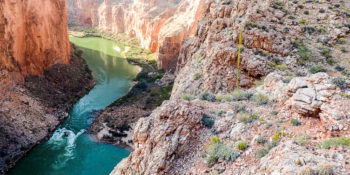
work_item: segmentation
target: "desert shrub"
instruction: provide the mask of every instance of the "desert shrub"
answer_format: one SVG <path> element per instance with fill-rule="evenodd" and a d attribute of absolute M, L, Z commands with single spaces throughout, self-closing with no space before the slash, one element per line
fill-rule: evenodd
<path fill-rule="evenodd" d="M 335 67 L 336 70 L 341 72 L 342 71 L 346 68 L 343 67 L 338 65 Z"/>
<path fill-rule="evenodd" d="M 317 174 L 320 175 L 334 175 L 333 167 L 328 163 L 324 162 L 324 163 L 319 164 L 317 168 Z"/>
<path fill-rule="evenodd" d="M 231 95 L 232 95 L 232 100 L 237 101 L 245 100 L 249 100 L 252 96 L 253 94 L 250 92 L 243 90 L 237 89 L 233 91 Z"/>
<path fill-rule="evenodd" d="M 265 144 L 266 143 L 266 139 L 264 137 L 260 136 L 256 139 L 257 144 L 258 143 L 261 144 Z"/>
<path fill-rule="evenodd" d="M 340 77 L 336 77 L 338 78 L 333 78 L 332 81 L 332 83 L 342 89 L 346 88 L 345 87 L 345 85 L 346 83 L 344 79 Z"/>
<path fill-rule="evenodd" d="M 300 126 L 301 124 L 301 122 L 297 119 L 291 119 L 291 124 L 294 126 Z"/>
<path fill-rule="evenodd" d="M 308 137 L 302 136 L 298 136 L 294 139 L 294 143 L 295 141 L 298 145 L 303 146 L 307 145 L 309 142 L 305 139 Z"/>
<path fill-rule="evenodd" d="M 331 53 L 331 49 L 326 47 L 321 47 L 320 49 L 319 47 L 320 53 L 320 54 L 326 58 L 327 63 L 332 64 L 334 63 L 334 59 L 332 57 Z"/>
<path fill-rule="evenodd" d="M 222 116 L 228 112 L 221 110 L 218 112 L 218 116 Z"/>
<path fill-rule="evenodd" d="M 206 151 L 208 155 L 207 157 L 208 157 L 206 161 L 208 166 L 211 166 L 215 164 L 219 158 L 229 161 L 235 161 L 239 155 L 237 151 L 233 150 L 227 145 L 220 141 L 220 139 L 216 136 L 214 136 L 210 138 Z"/>
<path fill-rule="evenodd" d="M 321 147 L 325 149 L 329 149 L 332 146 L 342 146 L 349 147 L 350 149 L 350 138 L 345 137 L 341 137 L 339 138 L 330 138 L 325 140 L 321 143 Z"/>
<path fill-rule="evenodd" d="M 269 143 L 265 144 L 265 148 L 263 148 L 257 151 L 257 155 L 260 159 L 261 158 L 268 154 L 270 150 L 278 145 L 278 142 L 272 141 Z"/>
<path fill-rule="evenodd" d="M 253 101 L 258 105 L 264 105 L 268 104 L 269 100 L 268 96 L 267 96 L 263 94 L 255 94 L 252 98 Z"/>
<path fill-rule="evenodd" d="M 216 97 L 213 93 L 209 92 L 204 92 L 200 95 L 200 99 L 203 100 L 214 102 L 216 101 Z"/>
<path fill-rule="evenodd" d="M 296 40 L 292 43 L 294 47 L 298 49 L 297 53 L 300 57 L 299 61 L 298 59 L 298 64 L 300 65 L 304 65 L 306 61 L 310 61 L 312 58 L 312 54 L 310 50 L 307 46 L 302 44 L 301 40 L 297 39 L 299 40 Z M 304 26 L 307 22 L 308 21 L 301 20 L 300 19 L 300 23 L 305 23 Z"/>
<path fill-rule="evenodd" d="M 248 123 L 253 121 L 259 118 L 258 117 L 256 114 L 250 114 L 243 112 L 239 112 L 236 117 L 237 117 L 237 119 L 241 122 L 243 122 Z"/>
<path fill-rule="evenodd" d="M 303 166 L 298 174 L 299 175 L 317 175 L 315 171 L 310 167 L 308 166 L 304 166 L 304 168 Z"/>
<path fill-rule="evenodd" d="M 270 150 L 278 145 L 278 142 L 273 140 L 269 143 L 267 145 L 266 143 L 266 147 L 269 151 Z"/>
<path fill-rule="evenodd" d="M 215 120 L 206 114 L 203 114 L 202 117 L 201 122 L 204 126 L 208 128 L 212 128 L 213 124 L 214 126 Z"/>
<path fill-rule="evenodd" d="M 194 96 L 189 94 L 183 94 L 181 98 L 184 100 L 190 101 L 194 99 Z"/>
<path fill-rule="evenodd" d="M 269 150 L 265 149 L 267 148 L 261 148 L 263 149 L 259 149 L 257 153 L 257 155 L 260 159 L 261 158 L 268 154 Z"/>
<path fill-rule="evenodd" d="M 278 131 L 272 136 L 272 140 L 276 142 L 278 142 L 279 141 L 281 136 L 281 132 L 279 131 Z"/>
<path fill-rule="evenodd" d="M 325 13 L 325 9 L 322 8 L 318 11 L 321 13 Z"/>
<path fill-rule="evenodd" d="M 235 111 L 239 112 L 243 112 L 246 111 L 246 105 L 244 104 L 233 104 L 233 109 L 234 107 Z"/>
<path fill-rule="evenodd" d="M 310 69 L 310 71 L 313 75 L 314 74 L 321 72 L 326 72 L 326 70 L 320 65 L 314 65 L 316 66 L 312 66 Z"/>
<path fill-rule="evenodd" d="M 193 77 L 194 77 L 194 80 L 197 80 L 201 78 L 201 73 L 197 73 L 199 72 L 195 73 Z"/>
<path fill-rule="evenodd" d="M 293 78 L 293 76 L 287 76 L 287 77 L 283 79 L 283 83 L 289 83 Z"/>
<path fill-rule="evenodd" d="M 277 115 L 278 113 L 278 111 L 272 111 L 271 114 L 273 115 Z"/>
<path fill-rule="evenodd" d="M 288 69 L 287 65 L 285 64 L 280 64 L 282 65 L 278 65 L 275 67 L 279 70 L 284 71 Z"/>
<path fill-rule="evenodd" d="M 245 150 L 247 146 L 246 142 L 239 142 L 237 146 L 238 149 L 241 150 Z"/>

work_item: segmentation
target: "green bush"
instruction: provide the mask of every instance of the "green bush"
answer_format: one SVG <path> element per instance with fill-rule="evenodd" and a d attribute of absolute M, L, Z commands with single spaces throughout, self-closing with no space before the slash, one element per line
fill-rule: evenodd
<path fill-rule="evenodd" d="M 287 65 L 285 64 L 280 64 L 282 65 L 278 65 L 275 67 L 279 70 L 284 71 L 288 69 Z"/>
<path fill-rule="evenodd" d="M 227 144 L 222 143 L 218 137 L 216 136 L 212 137 L 211 137 L 206 151 L 208 155 L 207 157 L 208 157 L 206 161 L 208 166 L 210 167 L 216 163 L 219 158 L 229 161 L 235 161 L 239 155 L 237 151 L 233 150 L 226 145 Z"/>
<path fill-rule="evenodd" d="M 215 102 L 216 100 L 216 96 L 212 93 L 208 92 L 204 92 L 200 95 L 200 99 L 203 100 L 210 101 L 211 102 Z"/>
<path fill-rule="evenodd" d="M 215 120 L 206 114 L 203 114 L 202 117 L 201 122 L 204 126 L 208 128 L 212 128 L 213 124 L 214 126 Z"/>
<path fill-rule="evenodd" d="M 194 99 L 194 96 L 189 94 L 183 94 L 182 97 L 183 100 L 190 101 Z"/>
<path fill-rule="evenodd" d="M 243 90 L 237 89 L 233 91 L 231 95 L 232 95 L 232 100 L 237 101 L 245 100 L 249 100 L 252 96 L 253 94 L 250 92 Z"/>
<path fill-rule="evenodd" d="M 269 100 L 268 96 L 267 96 L 263 94 L 255 94 L 252 99 L 253 99 L 254 102 L 258 105 L 264 105 L 268 104 Z"/>
<path fill-rule="evenodd" d="M 338 138 L 330 138 L 325 140 L 321 143 L 321 147 L 325 149 L 329 149 L 332 146 L 344 146 L 350 148 L 350 138 L 345 137 L 342 137 Z"/>
<path fill-rule="evenodd" d="M 316 66 L 312 66 L 310 70 L 311 73 L 314 74 L 321 72 L 326 72 L 326 70 L 320 65 L 314 65 Z"/>
<path fill-rule="evenodd" d="M 260 136 L 256 139 L 257 144 L 258 143 L 261 144 L 265 144 L 266 143 L 266 139 L 264 137 Z"/>
<path fill-rule="evenodd" d="M 243 112 L 246 111 L 246 105 L 244 104 L 233 104 L 233 109 L 234 107 L 235 111 L 239 112 Z"/>
<path fill-rule="evenodd" d="M 269 150 L 268 150 L 264 148 L 260 149 L 259 149 L 257 153 L 257 155 L 260 159 L 261 158 L 268 154 Z"/>
<path fill-rule="evenodd" d="M 283 83 L 288 83 L 295 77 L 291 76 L 287 76 L 287 77 L 283 79 Z"/>
<path fill-rule="evenodd" d="M 301 124 L 301 122 L 297 119 L 291 119 L 291 122 L 293 126 L 300 126 Z"/>
<path fill-rule="evenodd" d="M 266 145 L 267 150 L 270 150 L 278 145 L 278 142 L 273 140 L 269 143 L 267 144 Z"/>
<path fill-rule="evenodd" d="M 248 123 L 253 121 L 259 118 L 258 117 L 256 114 L 250 114 L 243 112 L 239 112 L 236 117 L 237 117 L 237 119 L 241 122 L 243 122 Z"/>
<path fill-rule="evenodd" d="M 237 146 L 238 149 L 241 150 L 245 150 L 247 146 L 246 142 L 239 142 Z"/>
<path fill-rule="evenodd" d="M 333 78 L 332 81 L 332 83 L 342 89 L 346 88 L 345 87 L 345 85 L 346 83 L 344 79 L 340 77 L 336 77 L 338 78 Z"/>
<path fill-rule="evenodd" d="M 197 73 L 194 74 L 194 80 L 197 80 L 201 78 L 201 74 L 197 72 Z"/>

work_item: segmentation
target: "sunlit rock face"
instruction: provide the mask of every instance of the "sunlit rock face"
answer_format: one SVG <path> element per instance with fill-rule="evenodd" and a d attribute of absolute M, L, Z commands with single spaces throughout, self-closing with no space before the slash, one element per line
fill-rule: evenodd
<path fill-rule="evenodd" d="M 148 49 L 152 52 L 158 52 L 158 67 L 168 70 L 174 70 L 176 66 L 178 56 L 184 39 L 190 37 L 194 34 L 197 25 L 197 21 L 202 18 L 205 4 L 205 0 L 103 0 L 89 0 L 85 1 L 79 0 L 67 0 L 68 8 L 68 15 L 69 23 L 96 27 L 101 30 L 116 33 L 126 33 L 132 37 L 136 37 L 144 48 Z"/>
<path fill-rule="evenodd" d="M 67 64 L 69 62 L 70 52 L 70 47 L 68 33 L 66 9 L 66 5 L 64 0 L 28 0 L 24 1 L 20 0 L 2 0 L 0 3 L 0 67 L 13 71 L 20 71 L 23 75 L 32 74 L 41 74 L 45 68 L 57 63 Z"/>

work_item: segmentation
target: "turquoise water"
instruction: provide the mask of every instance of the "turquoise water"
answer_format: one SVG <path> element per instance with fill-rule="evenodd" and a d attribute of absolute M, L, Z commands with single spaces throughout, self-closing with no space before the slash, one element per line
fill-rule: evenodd
<path fill-rule="evenodd" d="M 129 151 L 122 148 L 111 145 L 94 142 L 94 139 L 85 132 L 91 123 L 97 111 L 103 109 L 117 99 L 125 94 L 129 88 L 132 80 L 137 74 L 137 67 L 130 65 L 112 48 L 117 45 L 122 48 L 123 46 L 112 41 L 99 38 L 80 38 L 70 37 L 71 42 L 75 44 L 83 50 L 85 59 L 94 76 L 97 83 L 90 92 L 74 105 L 67 120 L 57 129 L 49 140 L 37 146 L 8 173 L 11 175 L 103 175 L 109 174 L 113 169 L 116 164 L 129 155 Z"/>

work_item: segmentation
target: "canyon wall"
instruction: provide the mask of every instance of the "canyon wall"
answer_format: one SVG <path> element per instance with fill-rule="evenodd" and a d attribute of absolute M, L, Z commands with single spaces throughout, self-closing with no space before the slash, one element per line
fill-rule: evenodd
<path fill-rule="evenodd" d="M 92 77 L 84 61 L 70 45 L 68 35 L 67 17 L 65 0 L 0 0 L 0 174 L 4 174 L 20 159 L 30 150 L 36 145 L 49 136 L 60 123 L 68 116 L 68 112 L 76 101 L 86 94 L 93 86 L 93 82 Z"/>
<path fill-rule="evenodd" d="M 12 71 L 18 71 L 25 75 L 28 74 L 41 74 L 45 68 L 58 63 L 69 64 L 70 48 L 68 34 L 66 6 L 64 0 L 28 0 L 24 1 L 18 0 L 4 0 L 0 2 L 0 66 Z"/>
<path fill-rule="evenodd" d="M 166 101 L 149 116 L 140 119 L 134 127 L 133 140 L 135 150 L 126 158 L 116 166 L 110 175 L 146 174 L 237 174 L 242 175 L 259 174 L 321 174 L 325 172 L 329 174 L 345 174 L 350 171 L 350 166 L 344 161 L 349 159 L 349 149 L 342 146 L 336 147 L 333 140 L 325 140 L 330 137 L 350 138 L 350 115 L 349 111 L 350 87 L 350 64 L 348 59 L 350 54 L 347 50 L 350 39 L 350 16 L 347 12 L 350 8 L 350 4 L 340 0 L 324 1 L 305 1 L 267 0 L 263 1 L 243 0 L 207 0 L 204 17 L 199 22 L 194 37 L 186 39 L 183 43 L 178 60 L 176 77 L 170 100 Z M 240 65 L 237 64 L 240 31 L 242 31 L 242 48 Z M 236 80 L 238 76 L 240 90 L 236 88 Z M 327 148 L 327 141 L 335 145 Z"/>
<path fill-rule="evenodd" d="M 70 24 L 87 25 L 87 26 L 96 27 L 100 30 L 115 33 L 125 33 L 132 37 L 136 37 L 139 41 L 142 47 L 158 53 L 158 67 L 167 70 L 175 70 L 178 56 L 184 39 L 193 36 L 197 25 L 197 21 L 202 18 L 205 5 L 205 0 L 106 0 L 103 2 L 96 0 L 83 1 L 79 0 L 67 0 L 68 6 L 68 18 Z"/>

